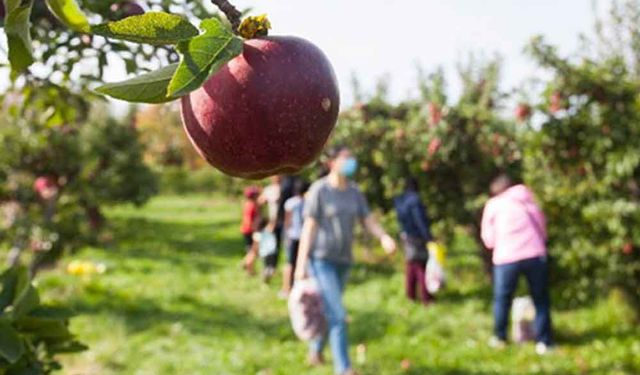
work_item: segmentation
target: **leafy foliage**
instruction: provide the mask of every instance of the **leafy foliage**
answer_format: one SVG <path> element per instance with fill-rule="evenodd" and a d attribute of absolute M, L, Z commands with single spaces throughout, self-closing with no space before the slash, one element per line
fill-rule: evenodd
<path fill-rule="evenodd" d="M 51 77 L 53 82 L 66 87 L 81 88 L 104 80 L 104 69 L 108 61 L 107 56 L 113 59 L 114 54 L 125 62 L 128 73 L 138 73 L 154 69 L 153 73 L 103 87 L 97 91 L 130 102 L 156 103 L 173 100 L 198 88 L 225 63 L 242 52 L 242 39 L 235 36 L 229 27 L 218 18 L 211 18 L 207 10 L 200 5 L 173 0 L 152 0 L 148 3 L 150 11 L 143 10 L 140 4 L 128 0 L 108 1 L 83 0 L 79 3 L 74 0 L 51 0 L 37 1 L 2 0 L 6 2 L 6 16 L 4 28 L 9 44 L 8 56 L 15 79 L 22 77 L 29 81 L 55 73 L 63 75 Z M 71 79 L 77 75 L 76 68 L 81 66 L 84 72 L 88 63 L 97 68 L 92 72 L 84 73 L 79 85 Z M 194 17 L 203 19 L 203 34 L 190 22 Z M 184 13 L 179 15 L 168 12 L 172 6 L 180 6 Z M 171 64 L 178 62 L 178 53 L 183 54 L 182 64 L 178 70 Z M 38 69 L 29 69 L 37 61 Z M 39 42 L 34 47 L 31 36 Z M 173 45 L 181 43 L 175 50 Z"/>
<path fill-rule="evenodd" d="M 8 93 L 3 99 L 8 114 L 0 127 L 0 143 L 4 151 L 0 154 L 0 205 L 5 212 L 1 241 L 14 249 L 11 258 L 16 263 L 21 254 L 30 254 L 32 267 L 34 271 L 44 263 L 54 260 L 64 252 L 73 251 L 84 244 L 94 242 L 103 221 L 100 208 L 105 205 L 127 202 L 142 204 L 156 192 L 155 176 L 142 162 L 143 152 L 135 130 L 128 121 L 118 122 L 96 109 L 91 114 L 84 98 L 70 93 L 55 85 L 47 84 L 30 90 L 24 103 L 18 94 Z M 57 191 L 52 197 L 42 197 L 34 186 L 37 177 L 45 177 L 53 181 Z"/>
<path fill-rule="evenodd" d="M 13 267 L 5 270 L 0 276 L 0 374 L 27 374 L 40 375 L 49 374 L 60 368 L 60 364 L 56 361 L 55 356 L 61 354 L 78 352 L 87 348 L 77 341 L 68 328 L 69 320 L 73 315 L 69 310 L 58 307 L 44 305 L 40 303 L 38 292 L 32 284 L 26 268 L 22 267 Z"/>
<path fill-rule="evenodd" d="M 423 197 L 428 204 L 430 213 L 439 224 L 439 231 L 444 241 L 449 241 L 457 225 L 469 226 L 473 232 L 477 232 L 478 217 L 485 199 L 489 181 L 501 170 L 509 170 L 518 176 L 519 170 L 520 154 L 515 143 L 516 126 L 496 116 L 502 95 L 497 89 L 498 70 L 499 66 L 495 60 L 483 63 L 470 61 L 467 68 L 461 69 L 460 76 L 463 82 L 463 94 L 457 102 L 449 104 L 446 94 L 443 73 L 439 71 L 421 81 L 422 98 L 393 105 L 386 101 L 384 95 L 384 83 L 378 93 L 366 103 L 358 103 L 341 116 L 332 142 L 347 145 L 353 149 L 361 165 L 359 178 L 370 202 L 386 211 L 391 208 L 393 197 L 402 191 L 405 177 L 413 176 L 418 180 Z"/>
<path fill-rule="evenodd" d="M 640 306 L 640 233 L 637 229 L 640 224 L 640 156 L 637 151 L 640 146 L 640 80 L 636 70 L 636 60 L 627 60 L 626 56 L 638 53 L 637 45 L 611 50 L 606 55 L 586 56 L 579 61 L 560 56 L 555 49 L 541 38 L 534 38 L 528 50 L 539 64 L 553 73 L 554 77 L 545 88 L 545 99 L 538 107 L 544 115 L 544 121 L 539 130 L 528 132 L 523 139 L 525 158 L 525 178 L 538 192 L 550 221 L 550 244 L 562 272 L 556 273 L 564 280 L 563 299 L 587 301 L 593 296 L 615 287 L 621 287 Z M 620 15 L 617 22 L 628 22 L 628 17 L 640 16 L 640 9 L 637 2 L 628 2 L 627 15 Z M 553 96 L 561 96 L 563 104 L 559 109 L 553 106 Z M 637 35 L 638 25 L 634 24 L 632 34 Z"/>

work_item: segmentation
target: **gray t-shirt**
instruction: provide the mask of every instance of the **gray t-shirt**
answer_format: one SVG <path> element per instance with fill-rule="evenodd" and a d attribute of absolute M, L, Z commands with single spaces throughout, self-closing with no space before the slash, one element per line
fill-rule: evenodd
<path fill-rule="evenodd" d="M 305 198 L 304 213 L 305 218 L 310 217 L 315 219 L 318 224 L 318 231 L 310 253 L 311 258 L 327 260 L 343 264 L 350 264 L 352 260 L 352 247 L 354 227 L 357 219 L 364 219 L 370 212 L 364 196 L 354 184 L 350 184 L 344 191 L 331 186 L 325 177 L 313 184 Z"/>

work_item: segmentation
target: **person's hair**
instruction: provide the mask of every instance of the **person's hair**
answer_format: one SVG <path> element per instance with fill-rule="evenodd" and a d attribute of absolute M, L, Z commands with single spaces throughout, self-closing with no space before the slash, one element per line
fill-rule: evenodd
<path fill-rule="evenodd" d="M 345 145 L 336 145 L 331 147 L 325 152 L 327 160 L 332 160 L 337 158 L 342 151 L 349 150 L 349 148 Z"/>
<path fill-rule="evenodd" d="M 322 178 L 326 176 L 330 173 L 330 169 L 329 162 L 337 158 L 340 153 L 345 150 L 350 150 L 346 145 L 336 145 L 326 149 L 320 160 L 318 178 Z"/>
<path fill-rule="evenodd" d="M 260 192 L 260 188 L 256 186 L 249 186 L 244 189 L 244 194 L 245 198 L 250 199 L 252 200 L 257 198 L 259 196 Z"/>
<path fill-rule="evenodd" d="M 305 194 L 309 187 L 309 183 L 302 179 L 297 179 L 294 183 L 293 190 L 293 194 L 294 196 L 303 195 Z"/>
<path fill-rule="evenodd" d="M 407 191 L 413 191 L 417 192 L 419 189 L 419 185 L 417 181 L 414 177 L 406 177 L 404 183 L 404 190 Z"/>
<path fill-rule="evenodd" d="M 514 184 L 512 180 L 507 174 L 503 173 L 494 178 L 490 185 L 490 192 L 492 196 L 500 195 Z"/>

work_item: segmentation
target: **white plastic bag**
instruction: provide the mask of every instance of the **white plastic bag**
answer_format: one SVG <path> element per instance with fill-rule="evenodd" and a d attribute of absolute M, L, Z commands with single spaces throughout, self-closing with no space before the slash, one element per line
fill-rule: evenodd
<path fill-rule="evenodd" d="M 534 334 L 533 323 L 535 317 L 535 307 L 530 297 L 526 296 L 524 297 L 518 297 L 513 300 L 511 317 L 512 323 L 512 338 L 515 343 L 522 343 L 535 340 Z"/>
<path fill-rule="evenodd" d="M 446 251 L 443 245 L 435 242 L 431 242 L 428 244 L 429 256 L 429 260 L 428 260 L 425 272 L 426 285 L 427 289 L 430 294 L 435 294 L 441 290 L 445 282 L 444 262 Z"/>
<path fill-rule="evenodd" d="M 267 230 L 264 230 L 256 234 L 257 236 L 254 235 L 254 239 L 258 244 L 258 252 L 260 257 L 263 258 L 275 254 L 277 249 L 277 240 L 275 234 Z"/>
<path fill-rule="evenodd" d="M 324 312 L 324 308 L 320 291 L 315 280 L 311 278 L 301 280 L 297 280 L 294 285 L 289 296 L 288 303 L 288 308 L 292 327 L 297 337 L 301 340 L 308 341 L 325 334 L 327 327 L 327 322 Z"/>

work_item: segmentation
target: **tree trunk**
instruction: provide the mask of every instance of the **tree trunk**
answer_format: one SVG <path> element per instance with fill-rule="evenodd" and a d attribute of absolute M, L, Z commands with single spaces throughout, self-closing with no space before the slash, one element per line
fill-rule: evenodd
<path fill-rule="evenodd" d="M 105 218 L 98 206 L 89 205 L 85 207 L 85 212 L 89 221 L 89 224 L 92 230 L 96 232 L 100 230 L 104 224 Z"/>

